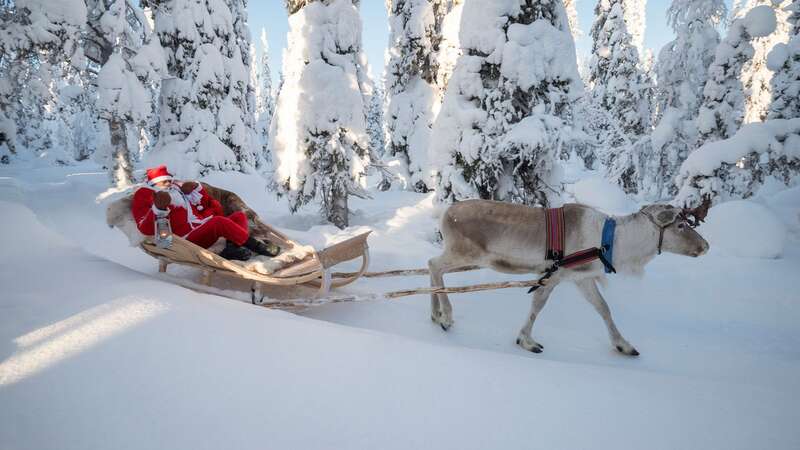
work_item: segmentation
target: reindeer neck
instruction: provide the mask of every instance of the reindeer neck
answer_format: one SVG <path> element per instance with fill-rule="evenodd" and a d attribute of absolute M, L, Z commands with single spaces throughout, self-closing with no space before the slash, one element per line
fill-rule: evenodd
<path fill-rule="evenodd" d="M 617 269 L 622 272 L 637 275 L 642 275 L 644 266 L 656 256 L 658 243 L 658 231 L 649 219 L 641 211 L 630 215 L 615 218 L 617 223 L 614 241 L 614 259 L 613 263 Z"/>

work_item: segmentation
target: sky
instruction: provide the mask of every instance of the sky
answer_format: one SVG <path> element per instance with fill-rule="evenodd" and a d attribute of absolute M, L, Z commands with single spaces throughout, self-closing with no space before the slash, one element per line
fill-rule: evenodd
<path fill-rule="evenodd" d="M 271 66 L 273 80 L 277 80 L 281 65 L 281 56 L 286 44 L 286 36 L 288 29 L 287 13 L 282 0 L 250 0 L 249 5 L 249 22 L 253 40 L 260 52 L 259 36 L 263 27 L 267 32 L 270 50 Z M 373 76 L 379 76 L 383 71 L 385 49 L 388 42 L 389 33 L 385 0 L 361 0 L 360 7 L 363 25 L 363 45 Z M 670 0 L 648 0 L 646 10 L 645 48 L 651 48 L 656 56 L 661 48 L 675 37 L 666 22 L 665 13 L 671 2 Z M 591 38 L 589 33 L 593 19 L 593 11 L 597 0 L 577 0 L 578 19 L 582 35 L 576 38 L 576 47 L 578 55 L 588 55 L 591 50 Z M 726 3 L 730 9 L 730 0 L 726 0 Z"/>

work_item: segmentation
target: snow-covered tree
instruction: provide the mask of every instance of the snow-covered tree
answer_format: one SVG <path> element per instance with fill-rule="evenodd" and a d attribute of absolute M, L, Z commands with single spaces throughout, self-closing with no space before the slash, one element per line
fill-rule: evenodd
<path fill-rule="evenodd" d="M 158 148 L 149 155 L 153 162 L 164 162 L 181 177 L 193 178 L 213 170 L 249 170 L 258 164 L 257 145 L 254 141 L 254 98 L 249 80 L 249 33 L 246 26 L 246 2 L 242 0 L 160 0 L 150 2 L 155 5 L 155 27 L 165 52 L 170 78 L 163 81 L 160 110 L 160 135 Z"/>
<path fill-rule="evenodd" d="M 86 24 L 87 10 L 83 0 L 67 0 L 56 2 L 44 0 L 18 0 L 2 4 L 0 27 L 0 77 L 4 80 L 3 89 L 7 95 L 1 100 L 2 110 L 0 117 L 4 131 L 3 137 L 9 150 L 19 154 L 23 148 L 28 153 L 60 163 L 68 163 L 74 158 L 66 145 L 59 145 L 64 138 L 65 125 L 61 119 L 57 104 L 62 75 L 65 62 L 81 58 L 80 38 Z"/>
<path fill-rule="evenodd" d="M 564 5 L 567 18 L 570 28 L 572 35 L 576 38 L 582 36 L 582 31 L 580 30 L 577 12 L 577 0 L 564 0 Z"/>
<path fill-rule="evenodd" d="M 647 0 L 623 0 L 622 8 L 627 31 L 631 37 L 631 42 L 636 48 L 641 59 L 644 59 L 645 52 L 644 43 L 644 37 L 646 25 L 646 10 Z"/>
<path fill-rule="evenodd" d="M 768 60 L 769 69 L 773 71 L 774 75 L 771 82 L 772 88 L 772 101 L 770 105 L 768 119 L 787 119 L 800 117 L 800 0 L 794 0 L 786 8 L 790 15 L 788 19 L 790 27 L 790 39 L 787 44 L 777 43 L 769 55 Z"/>
<path fill-rule="evenodd" d="M 572 127 L 572 105 L 582 95 L 583 87 L 577 71 L 574 43 L 562 1 L 526 0 L 498 2 L 465 2 L 461 22 L 470 26 L 461 28 L 460 39 L 463 52 L 450 79 L 442 108 L 435 124 L 431 147 L 439 169 L 437 196 L 439 201 L 449 202 L 476 197 L 530 204 L 549 205 L 558 199 L 561 189 L 557 163 L 565 143 L 575 139 Z"/>
<path fill-rule="evenodd" d="M 373 91 L 369 98 L 367 117 L 367 132 L 369 136 L 371 153 L 380 156 L 384 154 L 386 145 L 385 136 L 383 106 L 385 102 L 384 93 L 381 83 L 376 83 Z"/>
<path fill-rule="evenodd" d="M 436 55 L 442 38 L 441 28 L 444 17 L 444 2 L 440 0 L 387 0 L 390 23 L 390 40 L 387 52 L 389 58 L 387 64 L 384 83 L 386 87 L 388 103 L 386 121 L 389 136 L 388 149 L 389 155 L 400 158 L 407 172 L 408 187 L 419 192 L 426 192 L 434 185 L 427 157 L 431 127 L 434 120 L 440 98 L 436 82 L 438 67 Z"/>
<path fill-rule="evenodd" d="M 361 46 L 361 22 L 356 0 L 287 0 L 286 5 L 290 14 L 288 42 L 282 71 L 284 82 L 277 99 L 276 111 L 270 132 L 270 147 L 275 164 L 275 177 L 279 193 L 287 196 L 292 212 L 314 200 L 318 201 L 327 220 L 341 228 L 348 226 L 348 195 L 363 195 L 364 177 L 369 160 L 369 138 L 366 131 L 365 104 L 362 89 L 368 81 L 363 65 L 365 61 Z"/>
<path fill-rule="evenodd" d="M 726 8 L 723 0 L 674 0 L 667 11 L 667 19 L 677 37 L 662 48 L 656 68 L 658 81 L 657 97 L 659 122 L 652 134 L 653 157 L 646 162 L 645 184 L 649 192 L 649 196 L 657 199 L 674 196 L 676 189 L 674 178 L 681 164 L 692 149 L 697 138 L 694 119 L 698 113 L 708 75 L 708 68 L 714 60 L 714 52 L 721 39 L 716 28 L 725 16 Z"/>
<path fill-rule="evenodd" d="M 112 185 L 119 187 L 131 186 L 133 165 L 132 142 L 137 142 L 139 129 L 145 127 L 148 119 L 153 110 L 149 86 L 166 73 L 164 58 L 158 39 L 151 31 L 140 10 L 128 0 L 114 0 L 94 5 L 101 14 L 89 22 L 94 31 L 93 40 L 101 46 L 101 53 L 107 56 L 97 77 L 98 95 L 97 111 L 100 118 L 107 122 L 110 145 L 103 161 L 109 169 Z M 130 15 L 138 16 L 136 20 L 131 19 Z"/>
<path fill-rule="evenodd" d="M 459 37 L 459 33 L 461 26 L 461 16 L 463 9 L 464 0 L 443 0 L 443 7 L 437 10 L 437 14 L 443 13 L 441 28 L 441 39 L 436 57 L 437 62 L 436 81 L 440 95 L 443 99 L 448 83 L 448 82 L 453 73 L 456 63 L 462 52 Z"/>
<path fill-rule="evenodd" d="M 651 100 L 653 93 L 653 83 L 643 69 L 637 49 L 626 26 L 624 0 L 600 0 L 595 9 L 595 19 L 591 31 L 593 39 L 593 54 L 590 64 L 589 77 L 592 89 L 591 93 L 594 110 L 600 113 L 594 122 L 597 128 L 593 132 L 599 145 L 594 155 L 602 166 L 608 178 L 622 186 L 626 192 L 636 193 L 641 185 L 641 167 L 643 163 L 643 151 L 649 144 L 641 139 L 651 131 Z"/>
<path fill-rule="evenodd" d="M 269 46 L 266 32 L 263 28 L 260 36 L 261 48 L 261 52 L 258 81 L 259 81 L 257 111 L 257 129 L 262 147 L 262 153 L 268 158 L 269 131 L 275 108 L 275 98 L 272 86 L 272 76 L 269 59 Z"/>
<path fill-rule="evenodd" d="M 776 24 L 775 14 L 771 7 L 764 5 L 751 9 L 744 17 L 735 20 L 730 24 L 726 37 L 717 47 L 714 61 L 708 70 L 708 78 L 703 90 L 704 97 L 699 111 L 696 124 L 699 132 L 697 146 L 709 142 L 728 138 L 734 135 L 743 122 L 745 110 L 744 88 L 740 79 L 742 68 L 754 56 L 754 49 L 751 43 L 754 38 L 768 35 L 774 31 Z"/>
<path fill-rule="evenodd" d="M 785 0 L 745 0 L 738 3 L 734 11 L 734 18 L 743 18 L 749 11 L 758 6 L 763 5 L 774 9 L 777 21 L 775 29 L 772 33 L 752 39 L 751 44 L 753 48 L 752 58 L 745 62 L 742 68 L 740 77 L 745 93 L 745 106 L 743 123 L 762 121 L 766 118 L 769 106 L 773 98 L 771 90 L 771 80 L 773 73 L 767 66 L 767 56 L 775 45 L 788 43 L 790 28 L 789 19 L 789 11 L 785 11 L 778 5 L 790 3 Z"/>

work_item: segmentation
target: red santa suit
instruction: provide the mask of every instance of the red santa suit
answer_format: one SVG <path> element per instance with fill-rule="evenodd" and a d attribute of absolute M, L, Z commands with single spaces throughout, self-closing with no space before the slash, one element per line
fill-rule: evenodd
<path fill-rule="evenodd" d="M 197 183 L 197 188 L 189 194 L 183 194 L 178 186 L 174 184 L 167 190 L 171 198 L 171 202 L 166 212 L 155 207 L 154 202 L 155 193 L 160 190 L 150 186 L 144 186 L 137 190 L 132 200 L 132 213 L 138 228 L 142 234 L 150 236 L 155 234 L 155 220 L 158 215 L 168 214 L 173 234 L 180 236 L 202 247 L 207 248 L 214 244 L 220 237 L 240 246 L 246 242 L 249 236 L 247 217 L 242 211 L 237 211 L 226 217 L 223 212 L 221 204 L 207 193 L 201 184 Z"/>

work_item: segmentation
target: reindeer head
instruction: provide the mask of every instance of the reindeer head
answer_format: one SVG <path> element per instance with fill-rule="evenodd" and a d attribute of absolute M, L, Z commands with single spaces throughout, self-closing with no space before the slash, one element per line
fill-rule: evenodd
<path fill-rule="evenodd" d="M 704 220 L 710 206 L 710 201 L 694 209 L 681 209 L 668 205 L 659 204 L 649 205 L 643 208 L 641 212 L 656 226 L 658 234 L 658 254 L 663 251 L 688 256 L 696 257 L 708 252 L 709 245 L 701 235 L 693 229 Z"/>

